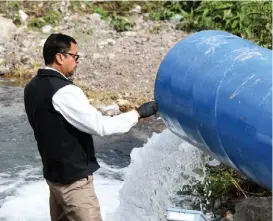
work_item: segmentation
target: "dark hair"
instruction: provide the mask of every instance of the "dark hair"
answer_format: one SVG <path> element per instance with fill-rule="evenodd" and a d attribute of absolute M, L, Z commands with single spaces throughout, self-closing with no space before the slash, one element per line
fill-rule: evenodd
<path fill-rule="evenodd" d="M 70 36 L 59 33 L 53 33 L 55 34 L 51 34 L 47 39 L 43 47 L 43 54 L 44 60 L 46 65 L 51 64 L 54 62 L 56 54 L 62 52 L 67 52 L 70 50 L 71 46 L 71 42 L 75 44 L 77 44 L 77 42 L 71 37 Z"/>

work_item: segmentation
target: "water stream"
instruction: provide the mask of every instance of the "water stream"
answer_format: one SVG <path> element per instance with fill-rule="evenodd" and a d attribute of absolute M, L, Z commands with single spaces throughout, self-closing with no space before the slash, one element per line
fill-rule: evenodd
<path fill-rule="evenodd" d="M 166 129 L 160 118 L 156 116 L 140 122 L 126 134 L 94 138 L 97 154 L 101 167 L 95 174 L 95 188 L 101 205 L 102 215 L 106 221 L 157 221 L 166 220 L 165 215 L 166 207 L 181 206 L 190 208 L 193 198 L 177 194 L 183 185 L 190 184 L 202 179 L 198 170 L 204 168 L 204 156 L 199 150 L 182 140 Z M 41 161 L 32 132 L 25 114 L 23 102 L 23 88 L 17 86 L 13 82 L 1 80 L 0 91 L 0 207 L 0 221 L 49 221 L 48 194 L 48 188 L 43 178 Z"/>

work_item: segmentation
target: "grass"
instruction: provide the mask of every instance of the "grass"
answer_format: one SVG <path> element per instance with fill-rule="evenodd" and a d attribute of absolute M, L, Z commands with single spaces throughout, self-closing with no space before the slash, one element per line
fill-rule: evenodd
<path fill-rule="evenodd" d="M 234 210 L 234 204 L 228 202 L 233 199 L 239 198 L 258 197 L 265 197 L 273 195 L 271 192 L 264 188 L 251 181 L 246 177 L 235 170 L 224 165 L 225 164 L 221 164 L 215 167 L 206 165 L 206 176 L 204 182 L 199 182 L 195 185 L 191 187 L 190 186 L 186 186 L 182 193 L 185 193 L 191 195 L 197 195 L 201 200 L 202 205 L 205 205 L 207 212 L 210 211 L 217 215 L 218 209 L 214 208 L 214 204 L 217 200 L 221 200 L 222 204 L 221 208 L 228 210 Z M 198 202 L 195 206 L 195 209 L 201 208 Z"/>
<path fill-rule="evenodd" d="M 23 66 L 18 66 L 14 68 L 8 73 L 3 76 L 6 78 L 15 78 L 21 80 L 28 80 L 32 78 L 33 76 L 33 74 L 35 74 L 41 65 L 39 62 L 36 62 L 31 68 Z"/>

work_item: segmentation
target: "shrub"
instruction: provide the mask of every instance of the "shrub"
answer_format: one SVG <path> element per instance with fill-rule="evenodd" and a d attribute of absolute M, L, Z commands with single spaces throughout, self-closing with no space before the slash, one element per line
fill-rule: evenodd
<path fill-rule="evenodd" d="M 61 19 L 61 17 L 62 17 L 60 12 L 53 10 L 49 10 L 49 11 L 45 13 L 44 17 L 44 21 L 48 24 L 55 25 L 57 25 Z"/>
<path fill-rule="evenodd" d="M 30 28 L 40 28 L 46 24 L 44 20 L 42 18 L 38 18 L 35 17 L 31 18 L 28 22 L 27 26 Z"/>
<path fill-rule="evenodd" d="M 232 2 L 222 1 L 202 1 L 196 8 L 192 7 L 187 11 L 182 8 L 183 21 L 176 27 L 186 31 L 196 31 L 210 29 L 214 29 L 223 30 L 234 34 L 247 39 L 251 40 L 260 45 L 268 48 L 272 48 L 272 2 L 254 1 L 256 2 L 251 1 L 247 2 L 241 1 Z"/>
<path fill-rule="evenodd" d="M 101 19 L 105 19 L 108 15 L 108 14 L 103 8 L 99 7 L 98 6 L 95 10 L 95 12 L 99 14 L 101 17 Z"/>
<path fill-rule="evenodd" d="M 125 17 L 119 16 L 115 14 L 112 17 L 111 23 L 116 31 L 120 32 L 125 31 L 129 31 L 133 27 L 134 23 L 129 20 Z"/>

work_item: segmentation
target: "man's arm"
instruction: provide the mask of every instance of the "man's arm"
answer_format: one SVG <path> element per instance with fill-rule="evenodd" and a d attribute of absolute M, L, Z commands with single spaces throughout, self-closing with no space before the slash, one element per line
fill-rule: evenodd
<path fill-rule="evenodd" d="M 115 116 L 103 116 L 97 109 L 90 105 L 88 99 L 80 88 L 74 85 L 69 85 L 62 88 L 56 92 L 52 99 L 53 107 L 54 105 L 55 110 L 62 114 L 62 115 L 68 122 L 81 131 L 91 134 L 103 136 L 106 135 L 125 133 L 129 131 L 138 121 L 139 115 L 138 111 L 134 110 Z"/>

